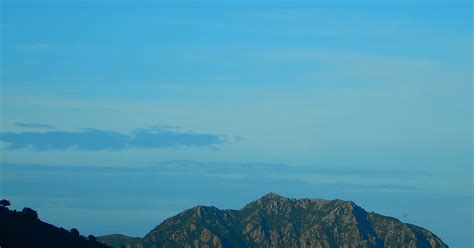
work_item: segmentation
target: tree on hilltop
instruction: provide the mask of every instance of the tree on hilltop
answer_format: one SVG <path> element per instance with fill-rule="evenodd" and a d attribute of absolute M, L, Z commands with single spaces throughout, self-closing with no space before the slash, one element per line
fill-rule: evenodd
<path fill-rule="evenodd" d="M 2 199 L 0 202 L 0 207 L 5 207 L 5 208 L 11 205 L 9 201 L 5 199 Z"/>

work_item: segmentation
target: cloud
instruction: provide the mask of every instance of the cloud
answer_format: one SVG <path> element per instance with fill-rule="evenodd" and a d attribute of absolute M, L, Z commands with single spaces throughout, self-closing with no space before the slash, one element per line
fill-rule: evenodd
<path fill-rule="evenodd" d="M 418 179 L 423 176 L 431 176 L 430 172 L 425 170 L 419 169 L 388 168 L 374 167 L 334 166 L 324 165 L 302 166 L 279 163 L 245 162 L 246 163 L 226 162 L 202 162 L 190 160 L 172 160 L 170 161 L 163 161 L 155 163 L 160 172 L 171 174 L 207 175 L 213 177 L 219 176 L 233 178 L 241 178 L 258 177 L 262 176 L 272 178 L 289 178 L 307 181 L 317 177 L 319 182 L 326 180 L 332 181 L 334 177 L 341 178 L 353 177 L 358 178 L 381 178 L 386 181 L 390 178 L 395 180 L 416 178 Z"/>
<path fill-rule="evenodd" d="M 224 143 L 225 139 L 222 135 L 176 131 L 153 129 L 139 129 L 133 130 L 130 134 L 117 132 L 94 129 L 86 129 L 84 130 L 75 132 L 61 131 L 35 132 L 4 132 L 0 133 L 0 141 L 6 142 L 6 149 L 14 150 L 19 149 L 31 149 L 39 151 L 75 149 L 80 150 L 94 151 L 103 150 L 119 150 L 131 148 L 155 148 L 178 147 L 210 147 Z"/>
<path fill-rule="evenodd" d="M 19 45 L 19 48 L 27 50 L 49 50 L 56 49 L 57 47 L 57 46 L 52 44 L 46 43 L 33 43 L 31 44 L 27 44 Z"/>
<path fill-rule="evenodd" d="M 180 128 L 178 126 L 162 124 L 155 124 L 150 127 L 150 129 L 159 130 L 157 129 L 165 130 L 163 129 L 171 130 L 175 130 Z"/>
<path fill-rule="evenodd" d="M 42 128 L 51 129 L 55 129 L 56 127 L 47 124 L 37 123 L 27 123 L 17 122 L 13 124 L 16 126 L 26 128 Z"/>
<path fill-rule="evenodd" d="M 219 144 L 223 142 L 223 137 L 217 135 L 209 134 L 187 133 L 186 132 L 155 130 L 148 130 L 135 130 L 133 133 L 134 136 L 130 144 L 135 147 L 151 148 L 160 147 L 185 146 L 206 146 Z"/>

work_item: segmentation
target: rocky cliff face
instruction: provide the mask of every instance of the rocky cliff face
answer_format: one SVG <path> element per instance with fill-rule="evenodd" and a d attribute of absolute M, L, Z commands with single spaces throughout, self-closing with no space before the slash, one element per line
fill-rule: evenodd
<path fill-rule="evenodd" d="M 440 239 L 430 232 L 417 226 L 402 223 L 397 219 L 367 212 L 352 202 L 339 200 L 301 199 L 291 199 L 270 193 L 238 210 L 220 210 L 214 207 L 197 206 L 168 219 L 154 229 L 139 241 L 119 244 L 128 247 L 252 247 L 272 248 L 277 247 L 315 247 L 448 247 Z M 110 244 L 110 236 L 100 239 Z"/>

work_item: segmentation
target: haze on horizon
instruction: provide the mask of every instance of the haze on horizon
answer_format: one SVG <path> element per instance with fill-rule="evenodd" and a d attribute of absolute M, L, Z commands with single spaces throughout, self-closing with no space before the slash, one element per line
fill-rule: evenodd
<path fill-rule="evenodd" d="M 236 208 L 269 192 L 298 197 L 352 200 L 362 207 L 428 228 L 454 247 L 473 246 L 472 121 L 472 5 L 470 1 L 407 2 L 399 1 L 352 3 L 347 1 L 285 2 L 257 1 L 144 2 L 78 1 L 1 1 L 0 164 L 0 194 L 15 206 L 32 206 L 47 221 L 66 227 L 76 227 L 85 233 L 103 234 L 118 233 L 141 236 L 165 218 L 198 204 L 215 205 L 222 208 Z"/>

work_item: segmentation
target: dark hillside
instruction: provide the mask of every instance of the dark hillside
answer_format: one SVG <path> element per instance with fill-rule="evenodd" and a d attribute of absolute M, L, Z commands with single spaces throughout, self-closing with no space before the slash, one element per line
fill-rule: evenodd
<path fill-rule="evenodd" d="M 109 247 L 101 243 L 97 242 L 93 236 L 86 238 L 80 235 L 78 229 L 72 229 L 69 231 L 44 222 L 39 219 L 36 211 L 29 208 L 24 208 L 22 211 L 10 210 L 6 207 L 10 204 L 5 199 L 0 207 L 0 247 L 5 248 L 18 248 L 41 247 L 45 247 L 52 248 L 57 247 L 80 248 L 102 248 Z"/>

